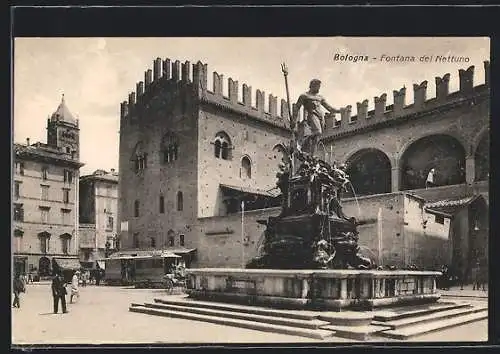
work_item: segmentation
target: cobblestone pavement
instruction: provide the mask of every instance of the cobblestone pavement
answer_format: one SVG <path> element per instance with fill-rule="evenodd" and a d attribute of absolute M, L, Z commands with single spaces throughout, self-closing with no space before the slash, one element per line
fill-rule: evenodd
<path fill-rule="evenodd" d="M 340 338 L 324 341 L 286 335 L 277 334 L 181 319 L 151 316 L 127 311 L 130 303 L 152 301 L 155 296 L 165 296 L 163 290 L 136 289 L 119 287 L 95 286 L 88 286 L 80 289 L 81 297 L 73 304 L 68 304 L 69 314 L 53 314 L 50 283 L 35 285 L 28 285 L 26 293 L 22 295 L 20 309 L 12 308 L 12 345 L 21 344 L 137 344 L 141 344 L 234 343 L 310 343 L 323 343 L 328 342 L 343 343 L 352 341 Z M 434 341 L 470 341 L 487 340 L 487 320 L 423 336 L 415 340 Z"/>

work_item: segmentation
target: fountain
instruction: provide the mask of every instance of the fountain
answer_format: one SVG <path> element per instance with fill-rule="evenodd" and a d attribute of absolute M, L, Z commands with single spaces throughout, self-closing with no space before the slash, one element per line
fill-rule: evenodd
<path fill-rule="evenodd" d="M 317 135 L 312 134 L 312 140 L 303 140 L 308 147 L 305 151 L 297 142 L 294 119 L 291 119 L 291 129 L 294 134 L 277 175 L 277 184 L 282 196 L 282 206 L 280 215 L 258 222 L 266 226 L 260 254 L 249 262 L 245 268 L 204 268 L 187 270 L 187 292 L 191 298 L 214 301 L 237 302 L 247 304 L 286 308 L 313 308 L 323 310 L 370 308 L 381 306 L 421 303 L 437 301 L 440 297 L 436 290 L 436 279 L 441 272 L 404 270 L 378 270 L 373 261 L 359 254 L 357 223 L 356 218 L 347 216 L 343 213 L 340 198 L 341 190 L 350 184 L 348 176 L 342 168 L 315 157 L 314 152 L 318 144 Z M 310 109 L 319 102 L 317 92 L 310 91 L 300 97 Z M 318 80 L 312 80 L 310 85 L 317 84 Z M 287 71 L 284 65 L 283 70 L 286 79 Z M 338 111 L 328 105 L 330 111 Z"/>

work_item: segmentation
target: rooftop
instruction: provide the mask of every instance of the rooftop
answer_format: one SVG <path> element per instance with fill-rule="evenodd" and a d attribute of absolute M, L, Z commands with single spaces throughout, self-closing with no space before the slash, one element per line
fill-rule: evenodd
<path fill-rule="evenodd" d="M 64 95 L 63 93 L 61 100 L 61 102 L 54 113 L 53 113 L 51 117 L 51 121 L 61 121 L 69 123 L 74 125 L 78 125 L 78 121 L 77 120 L 72 114 L 69 110 L 65 102 Z"/>
<path fill-rule="evenodd" d="M 101 169 L 98 169 L 91 174 L 89 175 L 82 176 L 81 175 L 80 180 L 97 180 L 113 182 L 118 183 L 118 172 L 113 169 L 109 172 Z"/>
<path fill-rule="evenodd" d="M 453 214 L 464 207 L 472 203 L 476 200 L 482 196 L 479 195 L 471 196 L 459 199 L 446 199 L 435 202 L 430 203 L 426 203 L 424 206 L 426 210 L 444 213 L 452 215 Z"/>
<path fill-rule="evenodd" d="M 54 163 L 63 163 L 75 165 L 79 167 L 85 165 L 76 159 L 71 158 L 71 155 L 66 153 L 60 149 L 43 143 L 38 142 L 31 145 L 27 145 L 16 143 L 14 145 L 14 152 L 16 158 L 28 158 L 44 160 Z"/>

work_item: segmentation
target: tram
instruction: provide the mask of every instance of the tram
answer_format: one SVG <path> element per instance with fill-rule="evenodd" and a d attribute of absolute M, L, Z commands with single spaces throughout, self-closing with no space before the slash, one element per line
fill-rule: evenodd
<path fill-rule="evenodd" d="M 165 286 L 165 275 L 172 274 L 177 267 L 185 265 L 182 257 L 173 253 L 163 252 L 161 254 L 153 255 L 123 255 L 116 257 L 105 258 L 105 282 L 109 285 L 133 285 L 138 288 L 161 288 Z"/>

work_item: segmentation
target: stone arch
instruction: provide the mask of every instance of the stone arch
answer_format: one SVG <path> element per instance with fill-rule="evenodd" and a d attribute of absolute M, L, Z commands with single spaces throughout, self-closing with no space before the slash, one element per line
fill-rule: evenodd
<path fill-rule="evenodd" d="M 224 159 L 225 160 L 229 160 L 231 159 L 231 155 L 232 145 L 231 140 L 229 136 L 226 132 L 222 131 L 221 131 L 216 134 L 214 141 L 214 154 L 216 158 Z"/>
<path fill-rule="evenodd" d="M 490 159 L 490 139 L 488 131 L 483 131 L 477 140 L 477 144 L 473 144 L 474 154 L 474 161 L 475 181 L 481 181 L 489 179 Z"/>
<path fill-rule="evenodd" d="M 167 233 L 167 246 L 172 247 L 175 245 L 175 233 L 171 228 Z"/>
<path fill-rule="evenodd" d="M 281 161 L 287 154 L 287 150 L 285 146 L 281 143 L 277 144 L 273 147 L 272 152 L 271 158 L 274 160 L 276 160 Z"/>
<path fill-rule="evenodd" d="M 390 151 L 388 151 L 384 148 L 380 146 L 374 146 L 373 144 L 363 143 L 361 144 L 356 144 L 356 147 L 348 152 L 349 153 L 345 154 L 343 160 L 336 160 L 338 164 L 339 163 L 347 163 L 347 161 L 351 160 L 353 156 L 360 152 L 360 151 L 367 150 L 377 150 L 381 152 L 386 155 L 389 159 L 391 166 L 395 166 L 395 161 Z M 335 156 L 335 146 L 333 146 L 333 156 Z"/>
<path fill-rule="evenodd" d="M 251 179 L 252 177 L 252 162 L 249 156 L 248 155 L 244 155 L 241 160 L 240 177 L 243 179 Z"/>
<path fill-rule="evenodd" d="M 391 162 L 388 156 L 381 150 L 373 148 L 364 148 L 350 155 L 346 162 L 347 171 L 353 188 L 356 195 L 364 195 L 388 193 L 391 192 Z M 353 196 L 352 190 L 348 190 L 346 196 Z"/>
<path fill-rule="evenodd" d="M 49 258 L 44 256 L 39 259 L 38 271 L 40 276 L 47 276 L 51 275 L 51 262 Z"/>
<path fill-rule="evenodd" d="M 400 164 L 401 190 L 417 189 L 426 187 L 426 180 L 429 172 L 433 167 L 436 172 L 434 178 L 434 182 L 435 186 L 446 185 L 460 184 L 465 182 L 465 160 L 466 152 L 463 144 L 461 140 L 450 134 L 435 134 L 428 135 L 415 139 L 407 144 L 401 155 Z"/>

